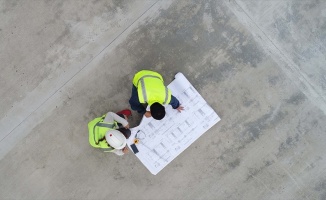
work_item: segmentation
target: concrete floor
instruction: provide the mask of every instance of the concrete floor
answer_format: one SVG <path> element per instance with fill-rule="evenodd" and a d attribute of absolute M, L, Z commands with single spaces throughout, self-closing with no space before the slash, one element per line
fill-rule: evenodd
<path fill-rule="evenodd" d="M 204 1 L 172 0 L 139 0 L 135 1 L 119 0 L 75 0 L 65 1 L 0 0 L 0 58 L 1 62 L 0 85 L 0 199 L 247 199 L 326 199 L 326 41 L 326 2 L 322 0 L 251 1 L 247 0 L 208 0 Z M 117 111 L 129 106 L 128 101 L 131 91 L 131 81 L 134 73 L 141 69 L 151 69 L 160 72 L 169 84 L 177 72 L 182 72 L 190 81 L 219 115 L 223 119 L 200 138 L 158 174 L 154 177 L 131 152 L 123 157 L 102 153 L 89 146 L 87 124 L 92 119 L 109 111 Z M 135 112 L 130 125 L 135 126 L 141 118 Z"/>

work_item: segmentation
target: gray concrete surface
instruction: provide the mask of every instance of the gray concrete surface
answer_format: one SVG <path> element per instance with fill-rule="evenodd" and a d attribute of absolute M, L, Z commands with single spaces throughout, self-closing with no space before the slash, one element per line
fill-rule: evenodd
<path fill-rule="evenodd" d="M 326 45 L 326 2 L 319 0 L 254 1 L 244 0 L 169 1 L 145 0 L 130 1 L 80 0 L 62 1 L 0 0 L 0 58 L 1 62 L 0 87 L 0 199 L 257 199 L 326 199 L 326 75 L 325 71 Z M 127 108 L 133 74 L 139 69 L 151 69 L 161 72 L 168 84 L 177 72 L 182 72 L 198 90 L 220 116 L 222 120 L 194 143 L 156 176 L 151 175 L 135 156 L 130 153 L 122 157 L 102 153 L 90 147 L 88 143 L 87 122 L 108 111 L 116 111 Z M 141 118 L 135 112 L 130 125 L 135 126 Z"/>

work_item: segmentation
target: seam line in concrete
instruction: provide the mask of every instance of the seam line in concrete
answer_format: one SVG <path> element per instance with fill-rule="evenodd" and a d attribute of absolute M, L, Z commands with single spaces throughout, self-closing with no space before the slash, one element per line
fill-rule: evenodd
<path fill-rule="evenodd" d="M 258 32 L 255 32 L 251 29 L 249 29 L 250 32 L 260 38 L 262 42 L 266 43 L 260 44 L 264 49 L 269 51 L 271 56 L 275 62 L 279 64 L 279 66 L 285 73 L 297 86 L 319 109 L 326 113 L 326 98 L 323 94 L 320 88 L 312 83 L 307 76 L 307 75 L 301 72 L 299 66 L 293 62 L 291 58 L 288 57 L 286 53 L 276 45 L 273 41 L 259 26 L 250 16 L 242 6 L 235 0 L 231 1 L 229 0 L 229 6 L 230 10 L 234 13 L 237 18 L 239 18 L 239 12 L 242 12 L 246 15 L 241 15 L 247 19 L 240 19 L 244 24 L 251 23 L 253 27 L 258 29 Z M 285 63 L 289 67 L 282 67 L 282 66 L 277 59 L 275 60 L 275 56 L 280 58 L 281 61 Z M 232 3 L 237 8 L 230 7 Z M 241 11 L 237 11 L 236 9 L 241 9 Z M 250 24 L 246 25 L 250 28 Z M 264 47 L 264 44 L 267 46 L 268 47 Z"/>
<path fill-rule="evenodd" d="M 34 113 L 41 107 L 51 98 L 59 91 L 68 83 L 78 74 L 85 68 L 96 58 L 105 50 L 114 42 L 127 30 L 136 22 L 147 12 L 158 2 L 161 0 L 159 0 L 154 3 L 137 18 L 128 26 L 118 35 L 106 46 L 97 54 L 92 58 L 79 70 L 69 79 L 60 87 L 55 91 L 42 103 L 33 111 L 24 119 L 17 125 L 6 135 L 0 141 L 1 142 L 5 139 L 18 127 L 24 122 Z"/>

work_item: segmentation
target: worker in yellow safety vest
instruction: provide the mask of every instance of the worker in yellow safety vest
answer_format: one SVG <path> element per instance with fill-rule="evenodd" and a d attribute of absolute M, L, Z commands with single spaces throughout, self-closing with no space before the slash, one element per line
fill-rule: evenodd
<path fill-rule="evenodd" d="M 117 113 L 109 112 L 101 117 L 96 118 L 88 123 L 89 135 L 89 142 L 92 147 L 99 148 L 106 152 L 112 152 L 118 155 L 122 155 L 128 152 L 128 149 L 126 145 L 127 139 L 131 136 L 131 132 L 129 129 L 129 124 L 127 120 L 131 114 L 131 110 L 123 110 Z"/>
<path fill-rule="evenodd" d="M 180 104 L 177 98 L 173 96 L 170 90 L 164 85 L 164 81 L 162 76 L 158 73 L 153 71 L 147 70 L 141 70 L 134 75 L 133 82 L 132 93 L 131 97 L 129 101 L 132 109 L 137 111 L 138 113 L 143 114 L 147 117 L 152 117 L 157 120 L 163 119 L 165 115 L 165 109 L 164 104 L 170 104 L 173 108 L 178 110 L 180 112 L 184 109 Z M 150 111 L 146 111 L 146 107 L 148 104 L 150 107 Z"/>

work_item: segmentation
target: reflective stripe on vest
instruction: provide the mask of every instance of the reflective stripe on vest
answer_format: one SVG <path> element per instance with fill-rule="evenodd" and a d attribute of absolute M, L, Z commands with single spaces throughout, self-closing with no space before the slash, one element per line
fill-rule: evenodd
<path fill-rule="evenodd" d="M 152 75 L 144 75 L 138 80 L 137 85 L 138 89 L 136 90 L 141 90 L 141 93 L 137 93 L 139 94 L 139 99 L 140 103 L 147 103 L 150 105 L 155 102 L 157 102 L 163 104 L 167 104 L 169 101 L 169 97 L 172 95 L 168 93 L 170 92 L 166 86 L 164 86 L 163 82 L 160 77 Z M 164 97 L 161 93 L 161 98 L 163 97 L 164 99 L 149 99 L 148 97 L 148 89 L 147 87 L 146 89 L 145 78 L 154 78 L 160 80 L 161 84 L 162 83 L 161 87 L 163 91 L 164 88 Z M 152 87 L 156 87 L 154 86 L 149 86 Z M 149 91 L 153 91 L 151 90 L 149 90 Z M 148 87 L 148 83 L 147 86 Z"/>
<path fill-rule="evenodd" d="M 101 117 L 96 118 L 88 123 L 89 135 L 89 141 L 90 145 L 96 148 L 100 148 L 104 150 L 105 152 L 109 152 L 114 150 L 114 148 L 107 144 L 107 142 L 103 140 L 99 141 L 99 139 L 103 139 L 105 137 L 105 133 L 110 129 L 114 129 L 117 125 L 117 122 L 114 121 L 113 123 L 107 123 L 103 122 L 103 121 L 106 116 L 107 115 L 104 115 Z"/>
<path fill-rule="evenodd" d="M 151 75 L 159 78 L 162 82 L 163 83 L 164 81 L 162 76 L 158 73 L 154 71 L 146 70 L 142 70 L 138 72 L 134 75 L 133 81 L 132 81 L 134 86 L 137 87 L 138 87 L 138 85 L 139 79 L 147 75 Z"/>
<path fill-rule="evenodd" d="M 96 127 L 101 127 L 108 128 L 108 130 L 111 129 L 113 129 L 115 125 L 115 123 L 104 123 L 101 121 L 98 122 L 94 125 L 93 130 L 94 141 L 96 144 L 100 143 L 96 141 L 95 135 L 98 134 L 100 133 L 96 133 L 95 130 Z"/>
<path fill-rule="evenodd" d="M 101 149 L 105 152 L 111 152 L 115 149 L 112 147 L 108 148 L 103 148 Z"/>
<path fill-rule="evenodd" d="M 145 86 L 144 78 L 148 78 L 148 77 L 152 78 L 156 78 L 160 80 L 161 80 L 160 77 L 152 75 L 146 75 L 142 77 L 138 80 L 137 86 L 138 84 L 139 86 L 139 81 L 141 85 L 140 85 L 142 92 L 144 101 L 147 102 L 148 102 L 148 99 Z M 165 87 L 165 98 L 163 104 L 166 104 L 169 96 L 168 93 L 168 89 L 169 88 Z"/>

